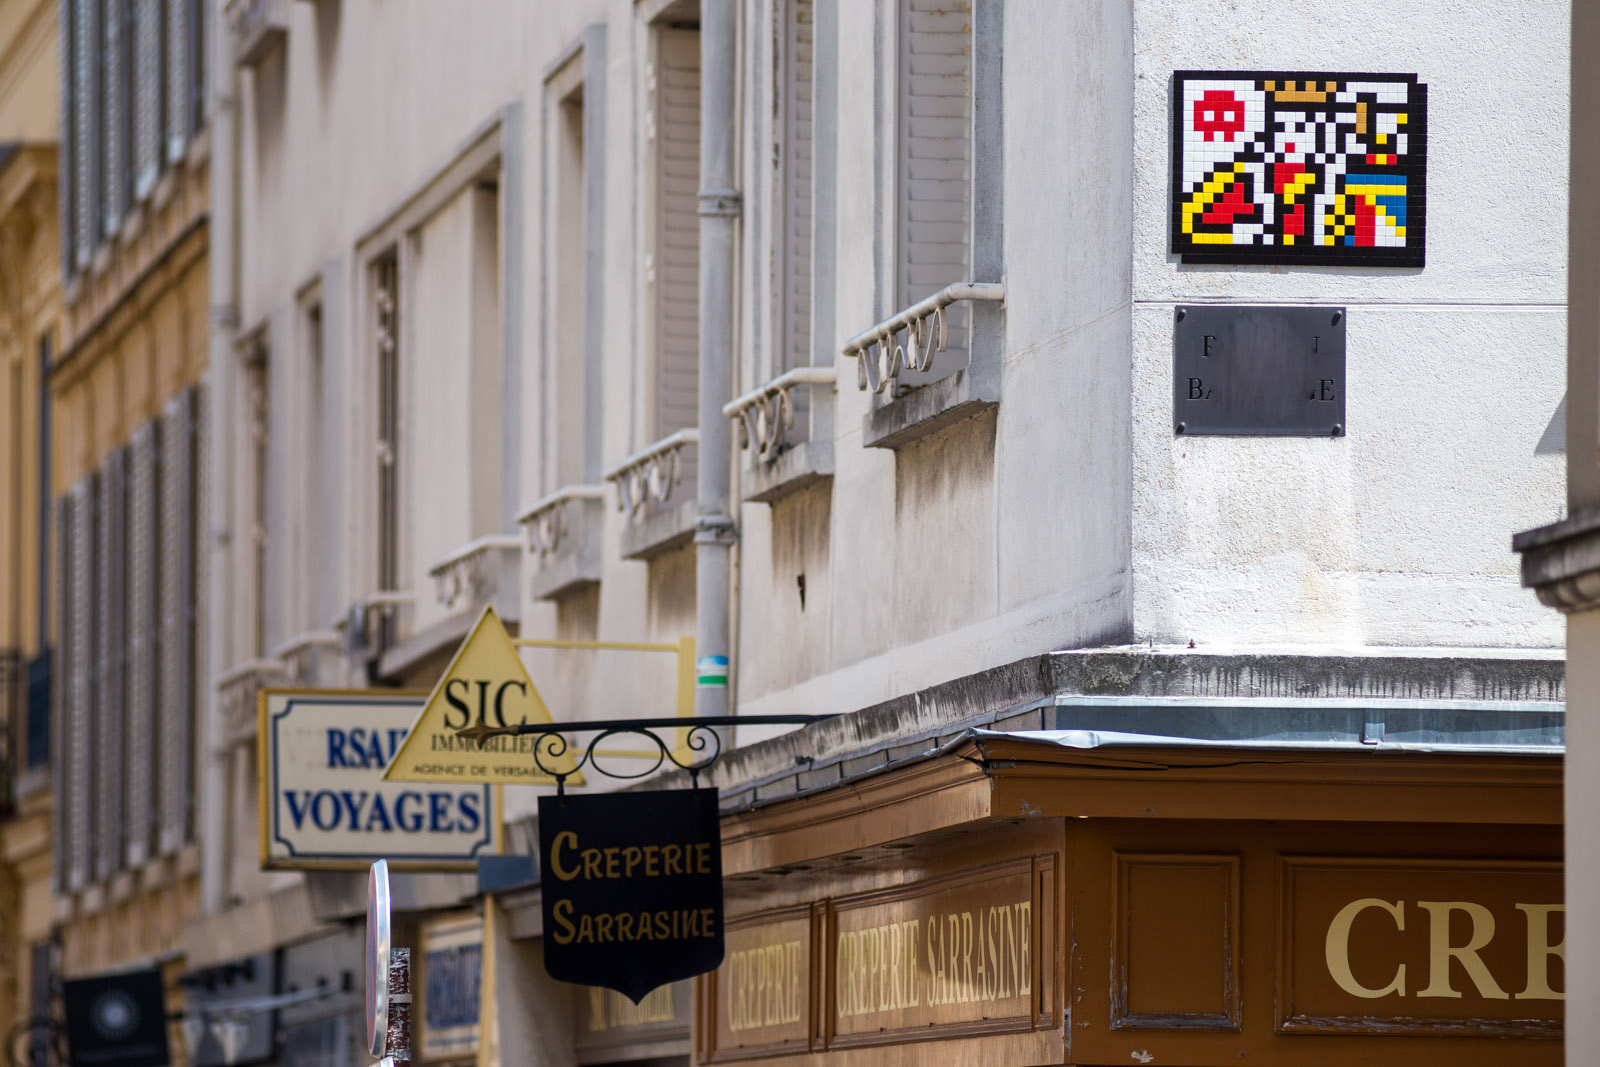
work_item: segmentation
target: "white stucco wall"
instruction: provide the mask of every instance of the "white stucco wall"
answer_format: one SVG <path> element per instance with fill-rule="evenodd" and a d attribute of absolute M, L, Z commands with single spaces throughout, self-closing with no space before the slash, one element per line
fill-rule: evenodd
<path fill-rule="evenodd" d="M 1563 456 L 1538 448 L 1564 395 L 1568 3 L 1552 0 L 1499 5 L 1341 3 L 1281 4 L 1139 0 L 1133 5 L 1137 107 L 1134 133 L 1133 410 L 1135 618 L 1137 638 L 1208 645 L 1557 647 L 1561 621 L 1519 587 L 1510 533 L 1554 520 L 1562 513 Z M 1427 267 L 1420 269 L 1182 266 L 1168 250 L 1171 72 L 1206 68 L 1416 73 L 1429 87 Z M 1172 330 L 1175 305 L 1197 303 L 1326 303 L 1347 307 L 1347 435 L 1338 439 L 1179 437 L 1172 432 Z"/>

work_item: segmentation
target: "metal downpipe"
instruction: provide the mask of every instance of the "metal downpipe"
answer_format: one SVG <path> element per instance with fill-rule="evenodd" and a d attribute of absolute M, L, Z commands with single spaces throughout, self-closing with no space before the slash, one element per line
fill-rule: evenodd
<path fill-rule="evenodd" d="M 695 708 L 696 716 L 720 716 L 732 713 L 728 684 L 730 636 L 730 568 L 735 529 L 730 500 L 732 423 L 721 411 L 732 395 L 732 364 L 735 234 L 742 199 L 735 186 L 737 11 L 734 0 L 702 0 L 701 51 L 699 238 L 699 339 L 696 557 L 697 677 Z"/>

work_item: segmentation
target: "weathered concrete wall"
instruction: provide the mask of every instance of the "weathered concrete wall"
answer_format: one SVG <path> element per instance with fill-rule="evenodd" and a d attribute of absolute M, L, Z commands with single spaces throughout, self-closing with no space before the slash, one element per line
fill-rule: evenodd
<path fill-rule="evenodd" d="M 1298 5 L 1140 0 L 1135 7 L 1133 450 L 1136 631 L 1141 640 L 1253 644 L 1555 647 L 1561 638 L 1558 620 L 1519 588 L 1507 533 L 1554 520 L 1562 513 L 1563 457 L 1544 441 L 1563 398 L 1567 3 L 1547 0 L 1502 7 L 1423 2 L 1398 11 L 1384 4 Z M 1429 86 L 1428 243 L 1425 269 L 1184 266 L 1169 253 L 1170 73 L 1187 68 L 1414 72 Z M 1337 439 L 1178 437 L 1172 433 L 1171 367 L 1173 306 L 1195 303 L 1327 303 L 1348 307 L 1348 435 Z"/>

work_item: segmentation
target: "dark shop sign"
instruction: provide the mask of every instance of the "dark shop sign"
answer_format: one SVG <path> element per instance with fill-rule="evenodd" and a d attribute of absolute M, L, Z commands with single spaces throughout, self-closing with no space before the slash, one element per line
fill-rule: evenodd
<path fill-rule="evenodd" d="M 70 1067 L 164 1067 L 170 1062 L 163 979 L 159 969 L 149 969 L 65 982 L 62 992 Z"/>
<path fill-rule="evenodd" d="M 540 797 L 539 817 L 546 972 L 561 981 L 615 989 L 637 1004 L 657 987 L 716 969 L 724 958 L 724 945 L 720 831 L 716 792 L 714 788 Z"/>

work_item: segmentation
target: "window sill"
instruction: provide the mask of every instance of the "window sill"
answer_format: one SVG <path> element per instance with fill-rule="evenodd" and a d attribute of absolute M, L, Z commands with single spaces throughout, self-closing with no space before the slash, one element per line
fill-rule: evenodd
<path fill-rule="evenodd" d="M 621 555 L 626 559 L 646 561 L 692 543 L 696 520 L 696 501 L 691 498 L 678 503 L 653 507 L 637 520 L 624 526 L 620 539 Z"/>
<path fill-rule="evenodd" d="M 535 561 L 529 590 L 535 599 L 554 600 L 584 586 L 599 582 L 601 575 L 600 547 L 602 543 L 604 490 L 596 486 L 565 487 L 531 508 L 517 520 L 529 529 L 530 550 Z"/>
<path fill-rule="evenodd" d="M 863 444 L 867 447 L 898 449 L 949 426 L 998 407 L 998 396 L 975 385 L 969 370 L 963 369 L 941 380 L 916 389 L 868 412 L 863 421 Z"/>
<path fill-rule="evenodd" d="M 798 443 L 774 457 L 746 463 L 743 469 L 744 499 L 749 502 L 770 504 L 825 480 L 830 480 L 834 473 L 834 452 L 832 440 L 817 440 Z"/>

